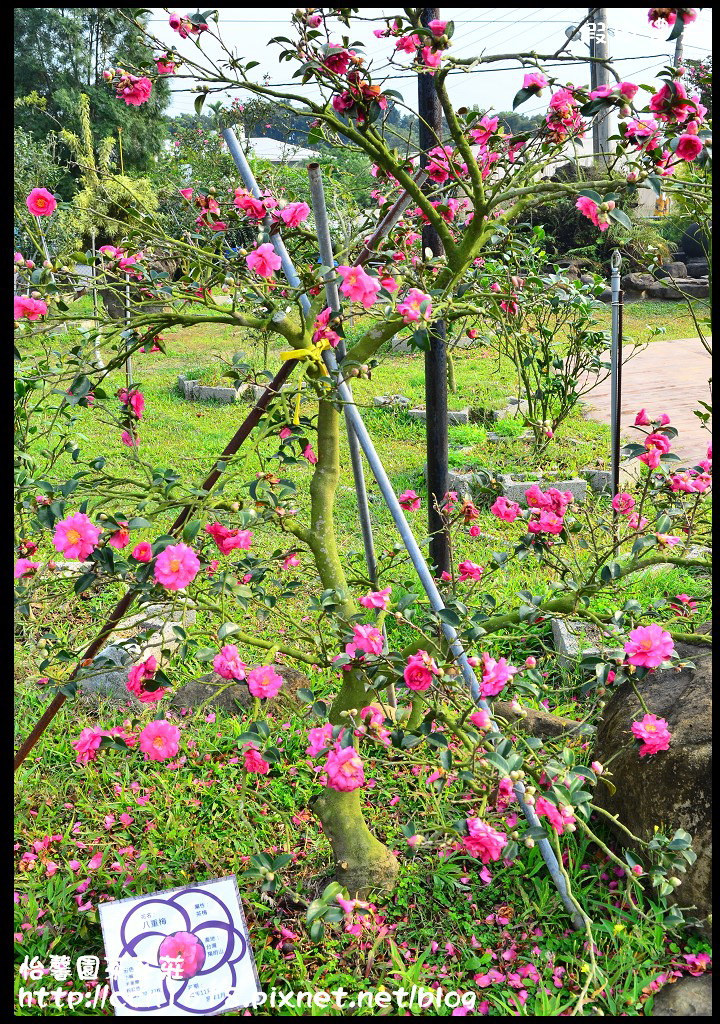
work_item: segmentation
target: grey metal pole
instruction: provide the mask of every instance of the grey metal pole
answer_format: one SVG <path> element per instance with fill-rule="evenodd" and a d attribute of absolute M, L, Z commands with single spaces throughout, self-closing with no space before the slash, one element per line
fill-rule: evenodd
<path fill-rule="evenodd" d="M 334 258 L 323 185 L 321 169 L 317 163 L 310 163 L 308 167 L 311 195 L 320 255 L 324 266 L 329 268 L 325 278 L 325 287 L 328 304 L 333 313 L 340 313 L 341 305 L 334 267 Z M 346 428 L 365 555 L 370 582 L 373 587 L 377 587 L 377 566 L 372 529 L 361 455 L 356 435 L 350 418 L 345 411 Z M 387 690 L 388 703 L 393 710 L 397 708 L 395 686 L 392 682 Z M 346 356 L 346 346 L 342 338 L 335 347 L 340 363 Z"/>
<path fill-rule="evenodd" d="M 436 611 L 443 609 L 444 604 L 417 542 L 411 530 L 359 412 L 347 385 L 341 381 L 337 389 L 357 437 L 432 607 Z M 537 845 L 576 930 L 583 929 L 583 921 L 570 896 L 553 849 L 547 839 L 540 839 Z M 446 622 L 442 627 L 451 649 L 457 659 L 473 700 L 477 704 L 492 716 L 491 708 L 481 696 L 478 681 L 458 639 L 456 631 Z M 247 187 L 258 197 L 261 193 L 231 129 L 226 129 L 223 133 L 231 153 Z M 273 245 L 283 261 L 283 268 L 290 284 L 301 282 L 279 236 L 273 234 Z M 526 787 L 519 781 L 514 784 L 513 790 L 525 817 L 531 827 L 539 826 L 540 822 L 532 807 L 522 798 Z M 335 352 L 327 349 L 322 355 L 330 374 L 337 374 L 338 370 Z M 492 736 L 502 739 L 502 735 L 496 728 Z"/>
<path fill-rule="evenodd" d="M 429 600 L 431 608 L 436 612 L 444 609 L 445 605 L 415 537 L 412 532 L 359 412 L 346 384 L 340 380 L 337 389 L 369 465 L 373 473 L 417 574 Z M 491 708 L 481 696 L 478 681 L 453 627 L 443 621 L 442 628 L 452 652 L 458 663 L 473 700 L 478 706 L 492 715 Z M 538 846 L 563 902 L 571 917 L 575 928 L 579 930 L 583 927 L 582 919 L 573 903 L 562 875 L 553 849 L 547 839 L 539 839 Z M 532 828 L 540 825 L 539 819 L 531 806 L 524 799 L 525 786 L 519 781 L 513 785 L 514 793 L 526 819 Z M 338 369 L 334 351 L 324 351 L 323 358 L 331 374 L 337 374 Z M 499 741 L 503 738 L 493 721 L 495 731 L 492 735 Z"/>
<path fill-rule="evenodd" d="M 92 280 L 92 284 L 91 291 L 93 303 L 93 311 L 96 333 L 94 345 L 94 350 L 97 368 L 102 370 L 106 367 L 101 355 L 99 343 L 99 329 L 98 324 L 99 316 L 98 297 L 95 260 L 96 260 L 96 232 L 94 228 L 91 234 L 91 238 L 93 262 L 91 270 Z"/>
<path fill-rule="evenodd" d="M 341 305 L 334 268 L 334 256 L 330 234 L 321 171 L 318 163 L 312 163 L 307 166 L 320 256 L 324 266 L 330 268 L 325 277 L 325 287 L 328 304 L 333 313 L 340 313 Z M 372 530 L 360 451 L 356 437 L 350 421 L 346 416 L 347 433 L 355 486 L 358 502 L 358 510 L 369 577 L 373 587 L 377 582 L 377 569 Z M 340 363 L 345 358 L 346 346 L 342 338 L 336 347 Z"/>
<path fill-rule="evenodd" d="M 613 495 L 619 492 L 619 429 L 620 407 L 618 389 L 618 376 L 620 349 L 620 269 L 622 261 L 619 251 L 615 249 L 611 256 L 611 410 L 611 478 Z"/>

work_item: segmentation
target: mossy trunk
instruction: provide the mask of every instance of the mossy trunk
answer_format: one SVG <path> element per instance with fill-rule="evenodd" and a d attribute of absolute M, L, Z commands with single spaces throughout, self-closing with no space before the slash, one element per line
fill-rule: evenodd
<path fill-rule="evenodd" d="M 311 803 L 332 846 L 337 881 L 348 888 L 351 897 L 364 898 L 374 890 L 392 891 L 400 865 L 390 850 L 372 835 L 364 819 L 361 803 L 361 791 L 341 792 L 328 787 Z M 331 401 L 321 401 L 319 405 L 318 426 L 318 458 L 311 485 L 311 525 L 309 541 L 324 589 L 335 588 L 342 596 L 341 611 L 348 616 L 358 611 L 348 589 L 338 551 L 333 519 L 334 501 L 339 475 L 339 416 Z M 352 709 L 361 709 L 368 702 L 362 675 L 358 670 L 343 673 L 344 678 L 329 714 L 332 724 L 341 724 L 345 721 L 340 712 Z"/>

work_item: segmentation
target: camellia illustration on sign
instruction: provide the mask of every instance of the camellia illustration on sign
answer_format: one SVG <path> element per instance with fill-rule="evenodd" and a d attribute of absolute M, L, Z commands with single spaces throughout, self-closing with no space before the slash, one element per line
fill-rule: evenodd
<path fill-rule="evenodd" d="M 111 1000 L 117 1015 L 173 1015 L 218 1014 L 250 1005 L 258 999 L 260 987 L 235 877 L 231 875 L 192 886 L 101 904 L 99 908 L 105 948 L 112 984 Z"/>

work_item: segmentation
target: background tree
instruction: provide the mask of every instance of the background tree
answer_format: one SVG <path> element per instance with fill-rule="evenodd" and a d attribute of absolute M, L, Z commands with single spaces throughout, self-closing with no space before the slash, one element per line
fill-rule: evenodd
<path fill-rule="evenodd" d="M 45 103 L 16 107 L 16 123 L 39 141 L 45 138 L 49 130 L 59 121 L 63 128 L 76 133 L 80 132 L 79 99 L 81 92 L 89 96 L 91 121 L 99 138 L 122 133 L 123 166 L 128 171 L 147 169 L 161 148 L 166 132 L 162 115 L 171 95 L 168 85 L 162 79 L 155 83 L 150 101 L 138 108 L 119 103 L 103 81 L 102 74 L 105 69 L 120 66 L 132 71 L 137 67 L 152 66 L 152 52 L 120 15 L 131 9 L 91 8 L 15 8 L 15 34 L 14 85 L 15 97 L 26 97 L 34 92 Z M 69 199 L 68 184 L 63 187 Z"/>

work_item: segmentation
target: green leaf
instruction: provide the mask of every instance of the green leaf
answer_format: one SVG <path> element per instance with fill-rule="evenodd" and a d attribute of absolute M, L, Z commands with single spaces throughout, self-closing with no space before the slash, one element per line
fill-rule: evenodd
<path fill-rule="evenodd" d="M 630 231 L 632 228 L 632 223 L 626 213 L 616 207 L 609 211 L 609 217 Z"/>
<path fill-rule="evenodd" d="M 533 96 L 537 95 L 537 90 L 533 89 L 521 88 L 516 94 L 513 100 L 512 108 L 514 110 Z"/>

